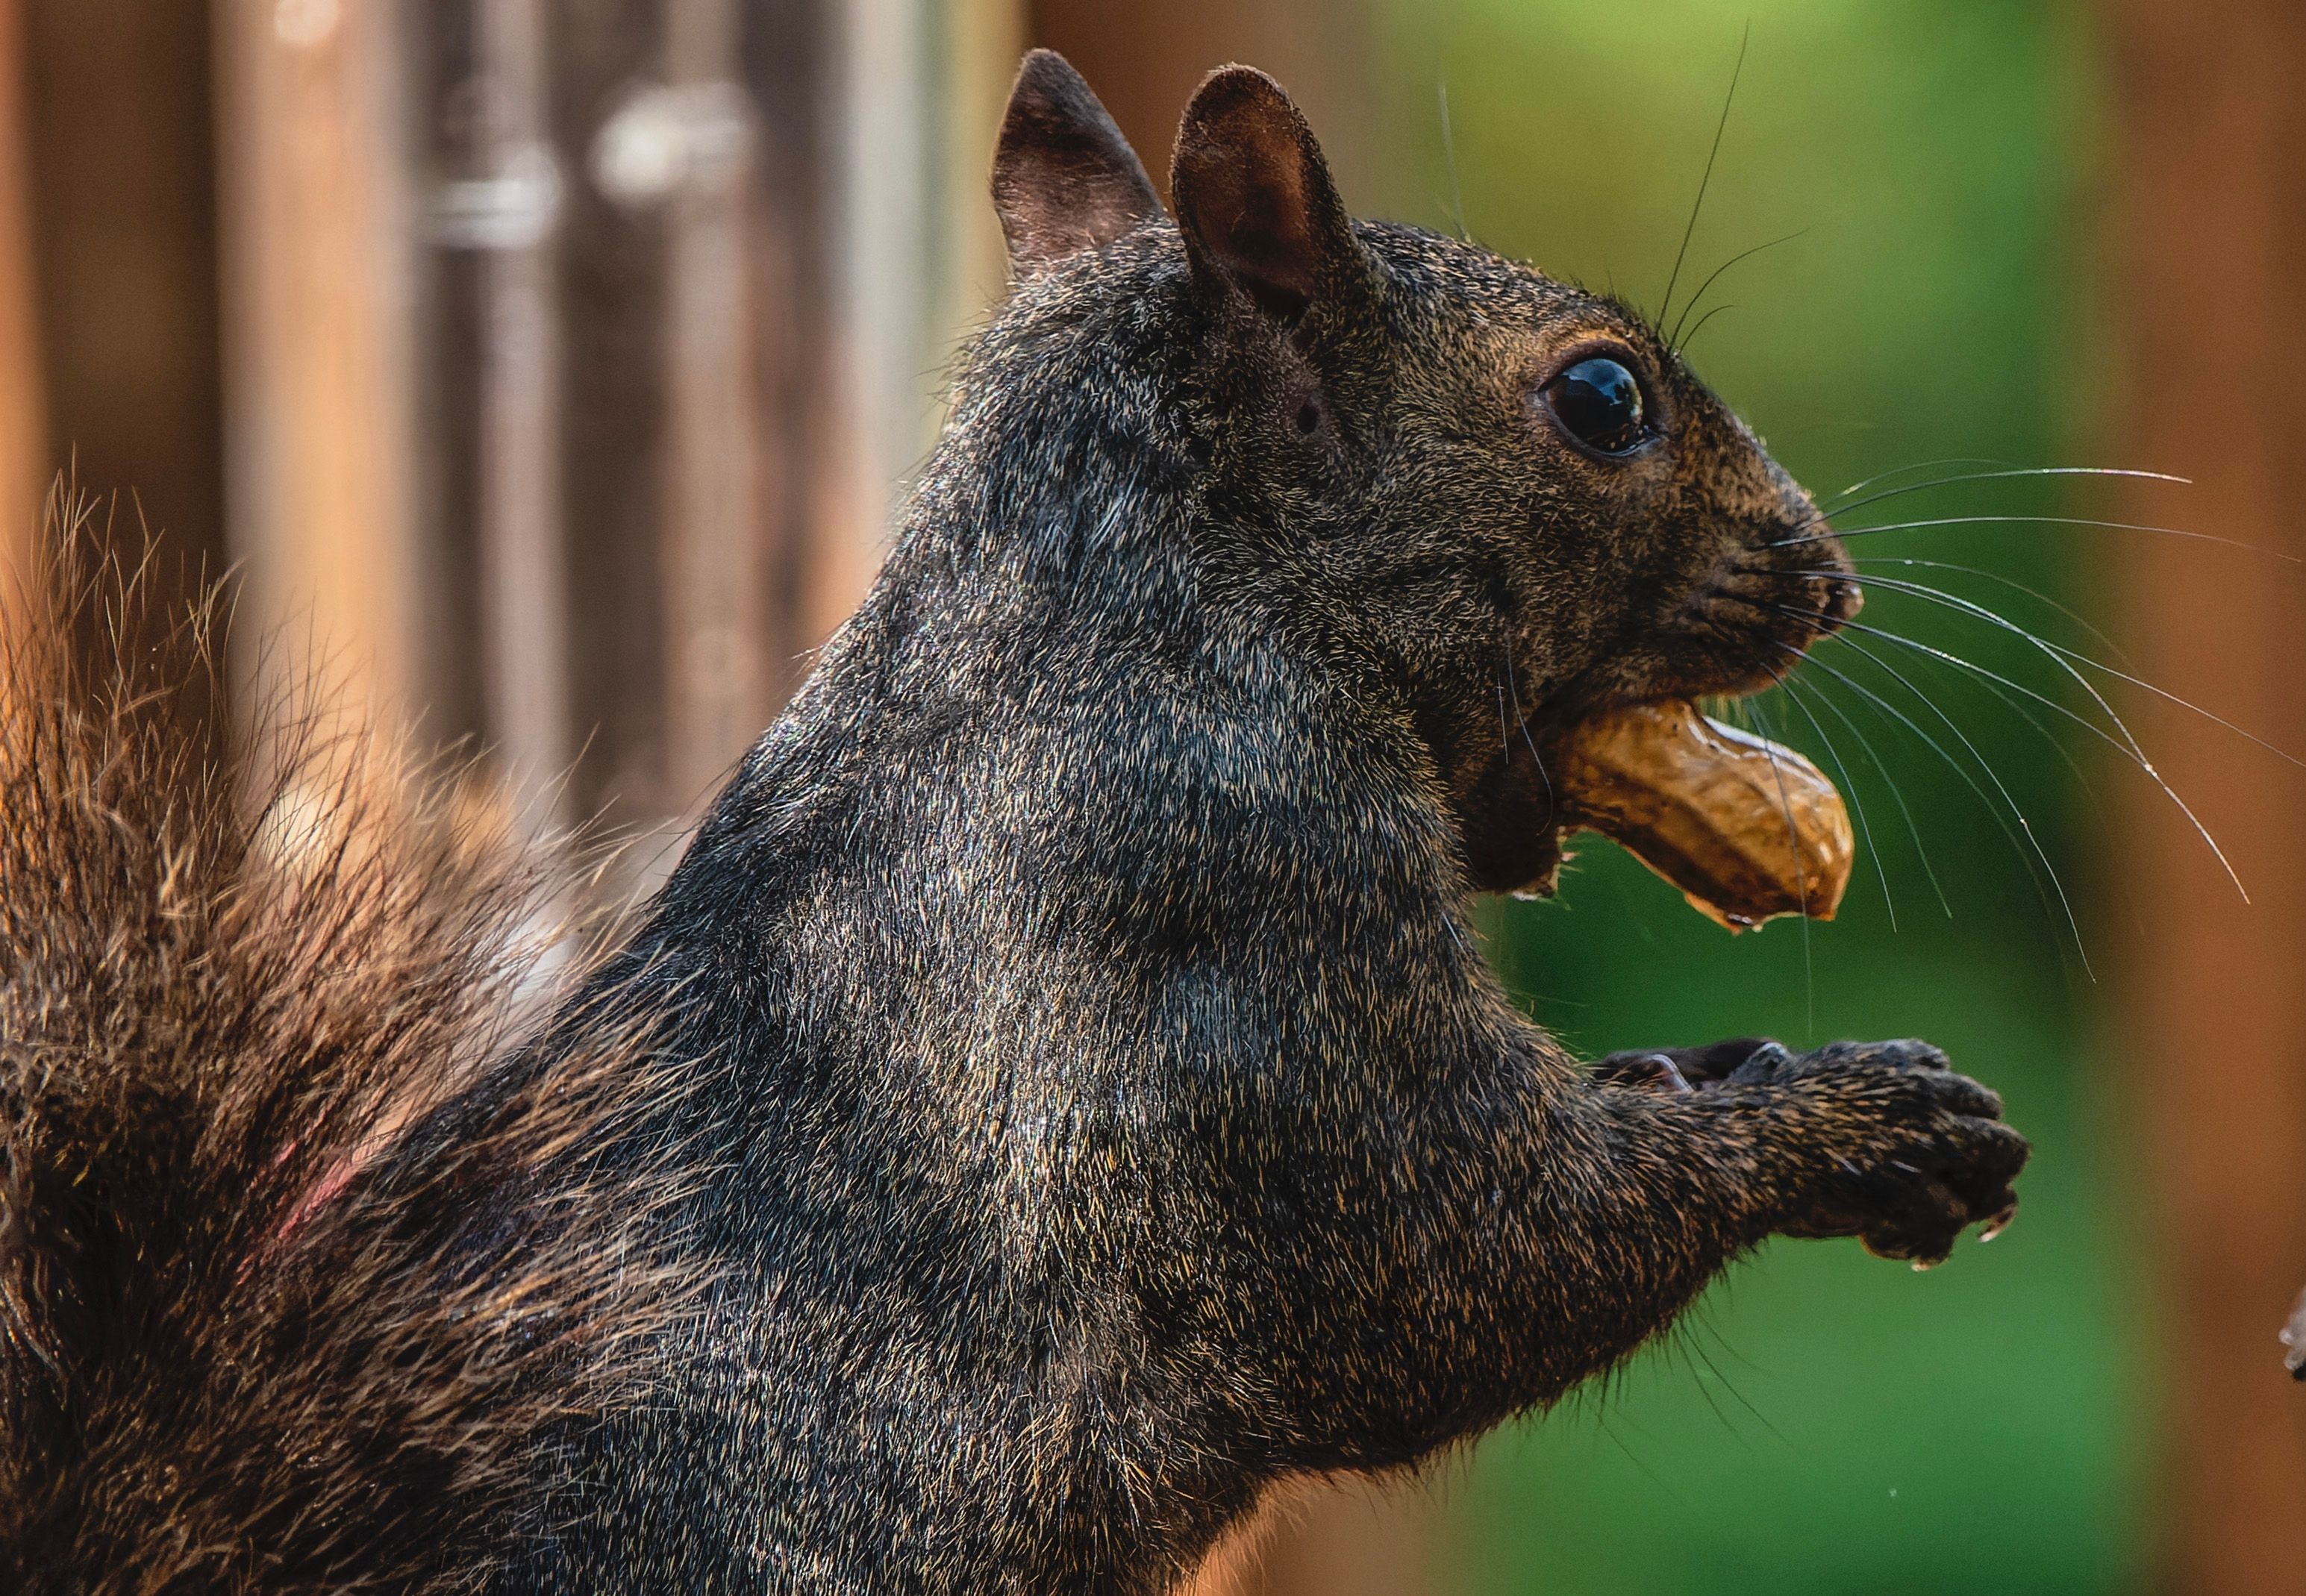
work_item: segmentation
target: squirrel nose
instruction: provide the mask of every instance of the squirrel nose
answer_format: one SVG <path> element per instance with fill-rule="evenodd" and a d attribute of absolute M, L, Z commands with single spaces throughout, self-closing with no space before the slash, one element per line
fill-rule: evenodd
<path fill-rule="evenodd" d="M 1854 579 L 1844 578 L 1831 582 L 1823 610 L 1825 617 L 1837 625 L 1854 620 L 1864 607 L 1864 594 L 1860 585 Z"/>

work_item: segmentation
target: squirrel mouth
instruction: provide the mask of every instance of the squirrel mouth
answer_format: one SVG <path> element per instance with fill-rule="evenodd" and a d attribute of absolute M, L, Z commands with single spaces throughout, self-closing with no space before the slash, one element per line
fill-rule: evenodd
<path fill-rule="evenodd" d="M 1854 858 L 1853 832 L 1840 793 L 1816 766 L 1797 751 L 1709 720 L 1687 699 L 1604 711 L 1569 728 L 1557 741 L 1549 762 L 1560 831 L 1592 830 L 1612 839 L 1681 891 L 1693 907 L 1734 933 L 1786 914 L 1832 919 L 1846 888 Z"/>

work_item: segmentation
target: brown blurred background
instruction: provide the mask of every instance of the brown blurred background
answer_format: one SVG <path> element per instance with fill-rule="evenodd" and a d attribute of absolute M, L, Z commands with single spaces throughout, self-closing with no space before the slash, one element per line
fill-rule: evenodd
<path fill-rule="evenodd" d="M 1301 97 L 1356 199 L 1381 189 L 1383 38 L 1361 3 L 910 0 L 0 0 L 0 521 L 24 551 L 39 496 L 59 471 L 112 507 L 106 536 L 127 550 L 165 528 L 159 572 L 186 590 L 238 566 L 252 618 L 287 639 L 262 669 L 323 672 L 376 712 L 484 749 L 538 821 L 599 817 L 662 838 L 637 871 L 645 878 L 870 580 L 891 505 L 935 432 L 941 371 L 1004 282 L 983 175 L 1006 81 L 1027 43 L 1060 47 L 1089 76 L 1159 177 L 1177 111 L 1202 70 L 1234 57 L 1266 65 Z M 2108 855 L 2153 907 L 2149 934 L 2118 958 L 2105 1011 L 2124 1064 L 2121 1245 L 2139 1249 L 2149 1302 L 2145 1583 L 2221 1596 L 2306 1591 L 2306 1394 L 2280 1381 L 2272 1335 L 2306 1270 L 2306 785 L 2199 719 L 2141 700 L 2141 734 L 2248 871 L 2257 909 L 2241 916 L 2181 832 L 2131 804 Z M 2115 493 L 2101 508 L 2306 555 L 2306 14 L 2290 0 L 2132 0 L 2099 8 L 2109 161 L 2083 222 L 2105 273 L 2100 452 L 2185 474 L 2199 486 Z M 2142 673 L 2282 743 L 2306 750 L 2306 651 L 2300 585 L 2150 538 L 2121 546 L 2110 585 Z M 1430 1492 L 1322 1494 L 1217 1591 L 1438 1592 L 1434 1543 L 1454 1532 Z"/>

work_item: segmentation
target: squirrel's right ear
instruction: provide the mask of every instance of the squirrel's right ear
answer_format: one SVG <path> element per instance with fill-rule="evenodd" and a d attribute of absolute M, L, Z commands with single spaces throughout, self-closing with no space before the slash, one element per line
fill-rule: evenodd
<path fill-rule="evenodd" d="M 1366 280 L 1368 266 L 1318 142 L 1302 115 L 1275 80 L 1251 67 L 1233 64 L 1215 71 L 1203 81 L 1183 115 L 1174 157 L 1172 187 L 1181 229 L 1196 276 L 1210 292 L 1243 294 L 1285 328 L 1295 328 L 1315 304 L 1353 292 Z"/>
<path fill-rule="evenodd" d="M 1060 55 L 1037 48 L 1026 56 L 1012 90 L 996 146 L 991 185 L 1013 274 L 1021 281 L 1035 276 L 1080 250 L 1108 244 L 1163 209 L 1141 162 L 1085 81 Z"/>

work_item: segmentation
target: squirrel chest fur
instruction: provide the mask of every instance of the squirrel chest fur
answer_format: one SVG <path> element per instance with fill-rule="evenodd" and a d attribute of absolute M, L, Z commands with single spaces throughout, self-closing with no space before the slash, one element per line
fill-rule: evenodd
<path fill-rule="evenodd" d="M 598 1401 L 542 1429 L 485 1549 L 498 1589 L 542 1592 L 1158 1592 L 1275 1485 L 1310 1472 L 1399 1468 L 1566 1391 L 1659 1333 L 1726 1263 L 1772 1233 L 1858 1236 L 1884 1255 L 1934 1261 L 1967 1224 L 2006 1215 L 2025 1148 L 1986 1093 L 1921 1044 L 1841 1045 L 1801 1056 L 1757 1042 L 1583 1066 L 1509 1002 L 1476 950 L 1471 896 L 1546 880 L 1559 847 L 1546 749 L 1596 713 L 1764 687 L 1854 603 L 1809 500 L 1638 316 L 1462 242 L 1345 217 L 1311 131 L 1272 81 L 1243 67 L 1213 73 L 1187 110 L 1174 160 L 1174 221 L 1085 84 L 1040 52 L 1021 73 L 993 178 L 1018 286 L 964 368 L 952 414 L 873 592 L 739 770 L 628 944 L 599 967 L 511 1076 L 621 1027 L 660 1083 L 584 1152 L 587 1190 L 679 1173 L 629 1245 L 697 1283 L 697 1301 L 624 1347 L 645 1398 Z M 438 1156 L 453 1112 L 379 1161 L 388 1182 Z"/>

